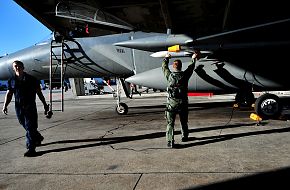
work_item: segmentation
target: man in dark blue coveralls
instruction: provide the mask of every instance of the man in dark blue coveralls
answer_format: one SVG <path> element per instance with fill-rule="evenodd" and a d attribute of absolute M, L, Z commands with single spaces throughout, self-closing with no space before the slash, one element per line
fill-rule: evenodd
<path fill-rule="evenodd" d="M 15 108 L 17 116 L 19 123 L 23 126 L 26 131 L 26 146 L 28 150 L 24 154 L 24 156 L 29 157 L 38 156 L 35 150 L 36 146 L 40 145 L 44 138 L 37 129 L 38 127 L 38 117 L 36 103 L 36 93 L 43 104 L 46 115 L 49 110 L 49 106 L 46 101 L 42 93 L 40 85 L 40 81 L 34 77 L 24 72 L 24 64 L 20 61 L 13 61 L 13 69 L 15 74 L 8 82 L 8 89 L 5 98 L 4 104 L 2 110 L 4 114 L 8 113 L 7 105 L 8 106 L 12 99 L 13 93 L 15 100 Z"/>
<path fill-rule="evenodd" d="M 166 110 L 165 113 L 167 122 L 166 137 L 168 147 L 173 148 L 175 147 L 174 136 L 174 126 L 175 122 L 176 114 L 179 114 L 180 123 L 181 123 L 182 142 L 186 142 L 188 139 L 188 98 L 188 83 L 189 79 L 193 73 L 195 66 L 196 60 L 199 56 L 199 52 L 197 51 L 193 53 L 191 63 L 185 71 L 182 71 L 182 64 L 181 60 L 174 60 L 173 65 L 173 73 L 168 66 L 170 55 L 171 54 L 167 54 L 162 63 L 162 70 L 167 81 L 167 91 L 168 93 Z"/>

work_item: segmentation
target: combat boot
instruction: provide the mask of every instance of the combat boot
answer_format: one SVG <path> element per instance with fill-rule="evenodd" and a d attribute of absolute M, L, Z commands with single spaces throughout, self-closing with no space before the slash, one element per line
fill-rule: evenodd
<path fill-rule="evenodd" d="M 168 141 L 167 143 L 167 147 L 171 148 L 175 148 L 175 144 L 173 139 L 172 141 Z"/>
<path fill-rule="evenodd" d="M 36 151 L 32 149 L 30 150 L 31 149 L 27 150 L 24 154 L 24 157 L 36 157 L 37 155 Z"/>
<path fill-rule="evenodd" d="M 35 145 L 36 146 L 41 146 L 41 144 L 44 139 L 44 137 L 42 136 L 40 136 L 39 139 L 36 140 Z"/>

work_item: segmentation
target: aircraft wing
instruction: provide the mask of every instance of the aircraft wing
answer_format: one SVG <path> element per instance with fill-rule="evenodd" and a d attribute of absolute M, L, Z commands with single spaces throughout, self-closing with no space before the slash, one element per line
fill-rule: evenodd
<path fill-rule="evenodd" d="M 169 28 L 175 33 L 195 33 L 199 31 L 210 30 L 204 28 L 212 28 L 213 32 L 217 32 L 221 30 L 223 23 L 224 13 L 228 3 L 227 0 L 202 1 L 182 0 L 184 1 L 176 0 L 128 0 L 124 1 L 108 0 L 84 0 L 80 1 L 76 0 L 67 1 L 49 0 L 14 0 L 16 2 L 51 30 L 59 32 L 64 35 L 69 35 L 69 32 L 78 27 L 84 28 L 88 24 L 90 36 L 95 36 L 109 34 L 116 32 L 131 30 L 135 30 L 147 32 L 158 32 L 165 33 Z"/>
<path fill-rule="evenodd" d="M 131 30 L 136 31 L 165 33 L 169 29 L 174 34 L 185 34 L 196 38 L 254 25 L 287 18 L 289 15 L 287 1 L 278 0 L 273 3 L 248 0 L 241 1 L 223 0 L 127 0 L 122 1 L 110 0 L 73 0 L 69 1 L 51 0 L 15 0 L 15 2 L 21 6 L 32 15 L 51 30 L 56 31 L 65 36 L 69 36 L 75 29 L 79 31 L 79 36 L 96 36 L 122 32 Z"/>

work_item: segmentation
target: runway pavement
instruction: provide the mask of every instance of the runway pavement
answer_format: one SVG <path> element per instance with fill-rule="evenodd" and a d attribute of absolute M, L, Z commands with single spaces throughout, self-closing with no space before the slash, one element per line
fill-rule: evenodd
<path fill-rule="evenodd" d="M 128 115 L 120 116 L 115 113 L 115 101 L 111 95 L 97 95 L 74 98 L 71 93 L 66 93 L 65 98 L 65 112 L 54 112 L 52 119 L 45 119 L 42 106 L 38 100 L 39 124 L 39 130 L 45 138 L 42 145 L 36 149 L 40 156 L 31 158 L 23 157 L 25 150 L 25 132 L 19 124 L 16 118 L 13 101 L 9 107 L 9 115 L 0 114 L 0 189 L 44 190 L 48 189 L 75 190 L 86 189 L 115 190 L 162 190 L 191 189 L 250 189 L 257 185 L 262 189 L 267 189 L 274 185 L 275 189 L 289 189 L 288 181 L 290 174 L 290 131 L 289 122 L 284 120 L 266 120 L 259 126 L 248 117 L 253 110 L 247 109 L 233 110 L 232 105 L 233 95 L 206 97 L 190 97 L 189 118 L 190 137 L 188 142 L 181 142 L 179 121 L 177 116 L 175 140 L 179 146 L 175 149 L 166 148 L 165 132 L 166 124 L 164 117 L 164 111 L 166 98 L 164 93 L 152 93 L 133 96 L 133 99 L 123 99 L 129 106 Z M 2 109 L 4 94 L 0 93 L 0 105 Z"/>

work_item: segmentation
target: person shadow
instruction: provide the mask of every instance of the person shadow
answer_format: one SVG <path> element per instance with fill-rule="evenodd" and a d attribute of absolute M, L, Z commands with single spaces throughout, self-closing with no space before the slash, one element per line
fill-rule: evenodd
<path fill-rule="evenodd" d="M 66 147 L 56 148 L 55 149 L 45 150 L 37 152 L 37 156 L 41 156 L 45 154 L 56 152 L 63 152 L 81 149 L 93 147 L 105 146 L 108 145 L 112 147 L 114 144 L 118 144 L 126 142 L 131 142 L 143 140 L 147 140 L 161 138 L 165 138 L 166 132 L 155 132 L 141 135 L 130 136 L 110 137 L 103 136 L 98 138 L 88 139 L 64 140 L 51 142 L 40 145 L 41 147 L 60 144 L 66 145 Z M 248 132 L 240 133 L 236 133 L 220 135 L 207 136 L 203 137 L 194 137 L 190 136 L 187 142 L 180 144 L 176 144 L 176 149 L 181 149 L 204 145 L 214 143 L 220 142 L 228 140 L 250 136 L 264 135 L 266 134 L 281 133 L 289 132 L 290 128 L 288 126 L 287 128 L 275 129 L 264 130 Z M 216 126 L 201 128 L 190 129 L 188 133 L 193 133 L 193 134 L 198 132 L 216 130 L 220 130 L 228 128 L 235 128 L 248 126 L 252 126 L 256 125 L 255 121 L 250 123 L 232 124 L 233 125 Z M 168 149 L 164 144 L 164 147 L 150 148 L 145 148 L 139 151 L 153 149 Z M 82 145 L 67 146 L 67 144 L 77 144 L 79 143 Z M 175 135 L 179 135 L 182 133 L 179 131 L 175 131 Z M 127 149 L 134 150 L 133 148 L 122 148 Z"/>

